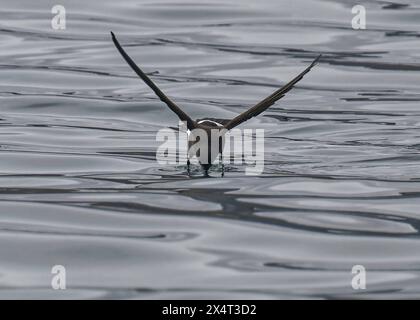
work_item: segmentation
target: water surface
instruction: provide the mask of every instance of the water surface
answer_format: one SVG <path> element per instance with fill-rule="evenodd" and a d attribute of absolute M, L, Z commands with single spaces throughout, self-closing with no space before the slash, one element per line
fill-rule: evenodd
<path fill-rule="evenodd" d="M 213 1 L 206 4 L 188 0 L 130 1 L 61 1 L 67 10 L 67 30 L 51 29 L 51 1 L 3 1 L 0 11 L 0 250 L 0 298 L 136 298 L 145 299 L 222 298 L 249 299 L 342 298 L 420 298 L 420 106 L 420 7 L 416 0 L 366 1 L 367 30 L 351 29 L 352 7 L 360 1 L 286 0 Z M 214 171 L 211 178 L 188 177 L 185 166 L 160 166 L 155 159 L 157 130 L 177 124 L 177 119 L 127 67 L 110 40 L 109 30 L 113 30 L 134 59 L 148 72 L 161 88 L 194 118 L 212 117 L 231 118 L 259 101 L 305 68 L 318 53 L 324 53 L 322 60 L 284 99 L 242 127 L 265 129 L 265 172 L 259 176 L 245 176 L 245 166 L 229 165 L 224 179 Z M 58 264 L 67 267 L 67 291 L 51 290 L 51 267 Z M 352 266 L 362 264 L 367 270 L 367 290 L 356 291 L 351 288 Z"/>

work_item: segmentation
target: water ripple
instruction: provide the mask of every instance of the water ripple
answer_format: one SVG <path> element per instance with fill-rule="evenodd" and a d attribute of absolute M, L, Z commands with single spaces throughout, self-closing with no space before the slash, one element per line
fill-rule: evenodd
<path fill-rule="evenodd" d="M 368 30 L 358 31 L 351 29 L 351 2 L 338 0 L 271 1 L 229 1 L 201 4 L 189 0 L 139 1 L 73 1 L 64 31 L 50 29 L 51 5 L 47 0 L 14 2 L 5 0 L 0 11 L 1 74 L 0 81 L 0 213 L 0 298 L 183 299 L 364 298 L 420 298 L 419 211 L 420 192 L 419 133 L 420 120 L 418 74 L 420 67 L 418 20 L 420 8 L 415 0 L 400 2 L 374 1 L 368 2 Z M 244 165 L 228 164 L 224 179 L 216 168 L 204 179 L 196 168 L 189 178 L 184 165 L 162 166 L 155 161 L 156 132 L 163 127 L 176 127 L 177 119 L 125 65 L 110 41 L 109 30 L 115 31 L 133 57 L 167 94 L 195 118 L 212 117 L 231 118 L 271 93 L 301 70 L 321 51 L 324 55 L 318 66 L 286 97 L 262 115 L 246 123 L 247 128 L 265 129 L 265 170 L 259 177 L 246 176 Z M 61 294 L 49 290 L 51 265 L 64 264 L 71 275 L 71 288 Z M 359 263 L 365 266 L 369 273 L 368 289 L 358 293 L 351 288 L 351 267 Z"/>

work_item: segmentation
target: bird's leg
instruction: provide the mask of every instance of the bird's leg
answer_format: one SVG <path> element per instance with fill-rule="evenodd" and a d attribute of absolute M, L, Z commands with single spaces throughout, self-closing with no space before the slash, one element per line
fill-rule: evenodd
<path fill-rule="evenodd" d="M 190 161 L 188 151 L 187 153 L 187 173 L 189 177 L 190 175 Z"/>
<path fill-rule="evenodd" d="M 221 165 L 221 177 L 224 177 L 224 171 L 223 154 L 223 138 L 221 135 L 219 138 L 219 165 Z"/>
<path fill-rule="evenodd" d="M 224 166 L 223 159 L 223 155 L 221 152 L 219 155 L 219 163 L 221 166 L 221 177 L 224 177 Z"/>

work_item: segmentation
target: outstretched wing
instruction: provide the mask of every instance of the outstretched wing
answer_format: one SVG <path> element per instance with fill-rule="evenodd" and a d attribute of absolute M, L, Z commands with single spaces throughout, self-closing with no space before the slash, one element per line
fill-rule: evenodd
<path fill-rule="evenodd" d="M 278 100 L 282 98 L 288 91 L 292 89 L 294 85 L 302 79 L 304 75 L 310 71 L 313 66 L 317 63 L 321 56 L 320 54 L 305 70 L 292 80 L 284 86 L 276 91 L 272 94 L 248 110 L 242 113 L 227 123 L 225 127 L 229 130 L 235 127 L 251 118 L 256 116 L 264 111 L 272 105 Z"/>
<path fill-rule="evenodd" d="M 125 60 L 128 64 L 141 79 L 149 86 L 160 99 L 162 101 L 179 117 L 181 121 L 187 122 L 188 129 L 194 129 L 196 125 L 194 121 L 184 112 L 171 100 L 155 85 L 152 81 L 135 63 L 128 55 L 121 46 L 115 36 L 113 32 L 111 32 L 113 42 L 120 53 Z"/>

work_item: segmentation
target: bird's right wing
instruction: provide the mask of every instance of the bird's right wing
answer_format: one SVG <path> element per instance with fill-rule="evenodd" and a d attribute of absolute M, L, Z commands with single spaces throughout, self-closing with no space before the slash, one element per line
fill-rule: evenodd
<path fill-rule="evenodd" d="M 227 123 L 225 127 L 229 130 L 246 121 L 251 118 L 256 116 L 267 109 L 272 105 L 278 100 L 282 98 L 289 90 L 293 88 L 294 85 L 302 79 L 304 75 L 310 71 L 313 66 L 317 63 L 321 55 L 319 55 L 307 68 L 292 80 L 281 88 L 276 91 L 275 92 L 246 111 L 242 113 Z"/>
<path fill-rule="evenodd" d="M 181 121 L 187 122 L 188 129 L 194 129 L 196 125 L 195 122 L 159 89 L 152 81 L 135 63 L 129 56 L 121 46 L 115 36 L 113 32 L 111 32 L 113 42 L 120 53 L 125 60 L 128 64 L 141 79 L 149 86 L 160 99 L 162 101 L 178 116 Z"/>

